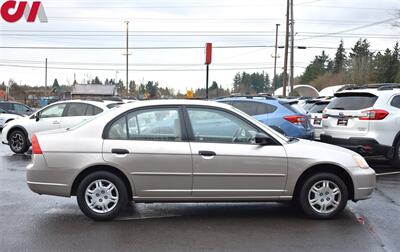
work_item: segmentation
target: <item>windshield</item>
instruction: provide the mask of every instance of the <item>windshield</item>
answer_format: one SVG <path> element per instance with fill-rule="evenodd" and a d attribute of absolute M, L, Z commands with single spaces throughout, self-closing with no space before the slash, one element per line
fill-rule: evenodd
<path fill-rule="evenodd" d="M 368 93 L 344 93 L 340 94 L 337 94 L 336 96 L 327 107 L 328 109 L 337 110 L 359 110 L 372 107 L 375 103 L 378 97 L 372 94 Z"/>

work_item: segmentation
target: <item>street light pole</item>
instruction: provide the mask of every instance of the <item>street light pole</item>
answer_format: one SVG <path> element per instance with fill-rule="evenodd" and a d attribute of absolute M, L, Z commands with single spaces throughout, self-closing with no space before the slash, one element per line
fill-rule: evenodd
<path fill-rule="evenodd" d="M 45 95 L 47 98 L 47 57 L 45 60 Z"/>
<path fill-rule="evenodd" d="M 290 63 L 290 92 L 292 92 L 294 88 L 294 34 L 294 25 L 293 6 L 293 1 L 295 0 L 290 0 L 290 14 L 291 20 L 290 24 L 291 38 L 291 44 Z"/>
<path fill-rule="evenodd" d="M 286 20 L 286 26 L 285 43 L 285 47 L 284 64 L 283 83 L 283 96 L 286 97 L 286 89 L 288 82 L 288 59 L 288 48 L 289 40 L 288 42 L 289 36 L 289 12 L 290 0 L 287 0 Z"/>
<path fill-rule="evenodd" d="M 272 89 L 273 87 L 273 93 L 275 90 L 277 85 L 276 81 L 277 82 L 276 66 L 277 64 L 277 49 L 278 45 L 277 47 L 278 39 L 278 29 L 280 25 L 281 24 L 276 24 L 276 32 L 275 47 L 274 64 L 274 74 L 273 85 Z"/>
<path fill-rule="evenodd" d="M 129 21 L 125 21 L 126 25 L 126 83 L 127 95 L 129 92 L 129 72 L 128 68 L 129 62 Z"/>

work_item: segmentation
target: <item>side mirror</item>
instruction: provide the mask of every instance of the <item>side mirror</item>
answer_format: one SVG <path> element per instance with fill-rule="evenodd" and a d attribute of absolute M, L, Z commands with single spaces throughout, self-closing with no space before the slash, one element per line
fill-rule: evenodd
<path fill-rule="evenodd" d="M 275 143 L 273 139 L 269 136 L 263 133 L 257 133 L 255 137 L 255 140 L 256 144 L 263 145 L 270 145 Z"/>
<path fill-rule="evenodd" d="M 40 120 L 40 113 L 36 113 L 35 116 L 35 120 L 38 121 Z"/>

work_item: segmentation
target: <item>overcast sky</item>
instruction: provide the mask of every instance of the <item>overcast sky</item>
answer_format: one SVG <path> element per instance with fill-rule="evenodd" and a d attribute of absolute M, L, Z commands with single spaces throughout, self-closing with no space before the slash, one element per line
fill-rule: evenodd
<path fill-rule="evenodd" d="M 280 23 L 279 46 L 284 44 L 285 13 L 286 1 L 282 0 L 113 0 L 47 0 L 42 1 L 49 23 L 27 23 L 24 19 L 11 24 L 0 19 L 0 46 L 45 47 L 125 47 L 125 20 L 131 21 L 129 25 L 131 54 L 129 60 L 129 79 L 139 83 L 151 80 L 159 82 L 161 86 L 167 86 L 183 92 L 188 89 L 205 86 L 204 46 L 205 42 L 212 42 L 215 47 L 233 46 L 235 48 L 213 48 L 213 62 L 210 68 L 210 82 L 214 80 L 224 87 L 231 87 L 233 78 L 236 72 L 260 72 L 264 69 L 272 78 L 273 72 L 273 58 L 275 38 L 275 24 Z M 358 38 L 367 38 L 371 43 L 371 49 L 380 50 L 391 48 L 400 37 L 400 28 L 394 28 L 391 18 L 395 18 L 400 6 L 400 0 L 294 0 L 294 11 L 296 38 L 295 45 L 310 47 L 305 50 L 295 49 L 295 75 L 299 75 L 313 58 L 323 50 L 333 57 L 340 40 L 344 39 L 346 49 L 352 47 Z M 19 83 L 31 85 L 44 85 L 44 60 L 48 58 L 48 81 L 51 86 L 55 77 L 61 84 L 72 84 L 75 76 L 78 83 L 98 75 L 103 82 L 105 78 L 117 78 L 125 81 L 125 62 L 124 49 L 95 50 L 15 49 L 0 48 L 0 81 L 6 81 L 11 78 Z M 284 49 L 279 49 L 278 72 L 282 70 Z M 148 47 L 201 47 L 192 49 L 148 49 Z"/>

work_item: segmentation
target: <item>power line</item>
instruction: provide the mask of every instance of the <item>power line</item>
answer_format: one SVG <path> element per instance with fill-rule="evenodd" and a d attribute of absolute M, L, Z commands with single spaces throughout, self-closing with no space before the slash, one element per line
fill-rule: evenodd
<path fill-rule="evenodd" d="M 394 21 L 400 18 L 400 17 L 393 17 L 395 18 L 391 18 L 379 21 L 360 26 L 335 32 L 322 34 L 320 35 L 312 36 L 305 38 L 297 39 L 300 40 L 306 40 L 316 38 L 324 37 L 329 36 L 336 35 L 353 31 L 366 28 L 380 24 L 386 23 L 389 22 Z"/>
<path fill-rule="evenodd" d="M 95 71 L 123 71 L 126 69 L 104 68 L 88 68 L 66 67 L 48 67 L 48 69 L 67 70 L 72 70 Z M 131 69 L 128 71 L 147 72 L 165 72 L 172 71 L 176 72 L 185 71 L 203 71 L 205 70 L 201 68 L 191 69 L 184 68 L 182 69 L 170 68 L 172 69 Z M 222 71 L 239 70 L 237 71 L 246 70 L 258 70 L 271 69 L 274 67 L 272 66 L 270 67 L 252 67 L 230 68 L 214 68 L 211 70 L 216 71 Z M 29 68 L 36 69 L 42 69 L 45 67 L 41 66 L 24 65 L 12 64 L 0 64 L 0 66 L 5 67 Z M 304 68 L 306 67 L 300 66 L 295 66 L 300 68 Z"/>
<path fill-rule="evenodd" d="M 126 49 L 126 47 L 78 47 L 58 46 L 0 46 L 0 49 L 28 49 L 51 50 L 119 50 Z M 170 50 L 175 49 L 179 50 L 180 49 L 204 49 L 204 46 L 179 46 L 181 47 L 173 46 L 155 46 L 153 47 L 129 47 L 129 49 L 140 50 L 161 50 L 165 49 Z M 214 46 L 213 48 L 223 49 L 246 48 L 264 48 L 275 47 L 272 45 L 234 45 L 230 46 Z"/>

